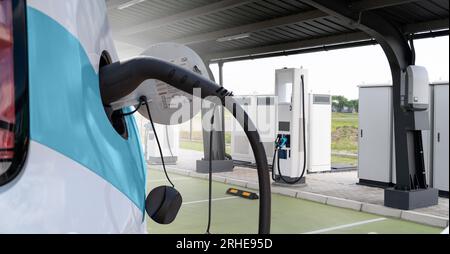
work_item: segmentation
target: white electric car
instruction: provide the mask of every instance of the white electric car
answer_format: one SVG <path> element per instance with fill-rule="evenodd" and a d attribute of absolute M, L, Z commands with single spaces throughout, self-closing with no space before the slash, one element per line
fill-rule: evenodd
<path fill-rule="evenodd" d="M 0 233 L 146 233 L 144 217 L 146 168 L 137 129 L 133 117 L 110 112 L 109 108 L 103 106 L 99 90 L 99 67 L 118 60 L 107 18 L 107 9 L 104 0 L 0 0 Z"/>
<path fill-rule="evenodd" d="M 152 114 L 156 123 L 168 125 L 178 109 L 166 106 L 165 96 L 182 97 L 190 113 L 187 118 L 192 117 L 195 108 L 200 111 L 192 96 L 203 99 L 218 98 L 223 105 L 232 112 L 245 129 L 256 159 L 260 189 L 259 233 L 270 233 L 270 183 L 268 166 L 263 145 L 253 123 L 245 120 L 249 116 L 234 100 L 231 92 L 211 81 L 201 58 L 188 48 L 171 44 L 155 45 L 138 57 L 122 62 L 118 60 L 107 18 L 107 8 L 104 0 L 0 0 L 0 233 L 146 233 L 145 212 L 158 223 L 167 224 L 174 220 L 182 202 L 181 195 L 172 187 L 163 186 L 155 189 L 146 198 L 146 165 L 137 127 L 132 114 L 147 105 L 138 112 L 149 118 L 153 126 Z M 158 141 L 161 158 L 164 157 Z M 138 107 L 130 112 L 132 106 Z"/>

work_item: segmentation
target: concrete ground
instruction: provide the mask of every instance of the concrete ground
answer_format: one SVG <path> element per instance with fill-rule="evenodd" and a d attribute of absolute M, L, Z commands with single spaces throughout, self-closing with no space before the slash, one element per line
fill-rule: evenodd
<path fill-rule="evenodd" d="M 419 209 L 412 211 L 404 211 L 383 207 L 384 189 L 358 185 L 357 171 L 352 171 L 348 172 L 344 172 L 317 174 L 311 174 L 307 175 L 306 185 L 301 187 L 282 187 L 272 186 L 272 193 L 281 194 L 306 200 L 313 201 L 334 206 L 349 208 L 354 210 L 401 219 L 417 222 L 427 225 L 436 226 L 443 228 L 448 226 L 449 210 L 449 203 L 447 198 L 439 198 L 439 205 L 427 208 Z M 233 172 L 213 174 L 216 181 L 236 186 L 245 187 L 258 191 L 256 169 L 236 167 Z M 203 153 L 181 149 L 178 163 L 174 166 L 168 166 L 169 170 L 198 178 L 206 178 L 208 175 L 200 175 L 195 173 L 196 161 L 203 157 Z M 157 166 L 152 166 L 153 169 L 162 169 Z"/>
<path fill-rule="evenodd" d="M 298 187 L 289 187 L 289 189 L 314 193 L 334 197 L 357 201 L 360 202 L 380 205 L 384 205 L 384 189 L 380 188 L 364 186 L 357 184 L 358 180 L 357 171 L 351 171 L 349 172 L 326 173 L 320 174 L 311 174 L 306 176 L 306 186 Z M 419 209 L 413 211 L 438 216 L 449 217 L 449 200 L 446 198 L 439 198 L 439 205 L 427 208 Z M 234 172 L 219 174 L 230 178 L 248 181 L 255 181 L 257 177 L 255 169 L 241 168 L 235 168 Z"/>
<path fill-rule="evenodd" d="M 295 187 L 287 188 L 273 187 L 272 190 L 277 190 L 290 189 L 294 191 L 300 191 L 355 201 L 382 206 L 384 198 L 384 189 L 364 186 L 358 184 L 357 170 L 348 172 L 343 172 L 316 174 L 310 174 L 306 176 L 307 186 L 294 188 Z M 180 150 L 180 157 L 176 166 L 170 166 L 172 168 L 195 172 L 196 165 L 196 161 L 203 157 L 203 153 L 189 150 Z M 214 175 L 232 179 L 239 180 L 251 183 L 257 183 L 257 173 L 255 169 L 239 167 L 236 167 L 233 172 L 227 173 L 219 173 Z M 439 205 L 427 208 L 414 210 L 414 212 L 421 213 L 433 216 L 437 216 L 448 219 L 449 217 L 449 198 L 439 198 Z"/>
<path fill-rule="evenodd" d="M 297 234 L 437 234 L 443 231 L 443 227 L 433 227 L 407 221 L 327 205 L 277 194 L 272 194 L 272 228 L 271 233 L 278 234 L 284 233 Z M 208 180 L 171 173 L 171 178 L 183 197 L 183 204 L 178 216 L 172 225 L 160 225 L 148 219 L 148 232 L 152 234 L 203 234 L 206 230 L 208 210 Z M 227 195 L 226 191 L 231 185 L 215 182 L 213 186 L 212 224 L 211 233 L 241 234 L 256 233 L 257 229 L 259 201 L 245 199 Z M 149 170 L 148 177 L 148 190 L 161 185 L 166 185 L 167 181 L 162 171 Z"/>

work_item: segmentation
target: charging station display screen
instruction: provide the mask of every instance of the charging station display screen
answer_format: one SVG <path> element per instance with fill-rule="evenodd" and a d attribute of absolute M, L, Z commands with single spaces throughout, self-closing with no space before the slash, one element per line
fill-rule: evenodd
<path fill-rule="evenodd" d="M 290 122 L 279 122 L 279 131 L 290 132 Z"/>

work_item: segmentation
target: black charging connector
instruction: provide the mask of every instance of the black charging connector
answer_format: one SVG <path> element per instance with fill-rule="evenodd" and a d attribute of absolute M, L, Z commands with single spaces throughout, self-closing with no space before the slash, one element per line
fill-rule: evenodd
<path fill-rule="evenodd" d="M 123 62 L 119 62 L 108 65 L 100 69 L 100 88 L 103 104 L 109 105 L 129 95 L 134 91 L 147 79 L 157 79 L 189 94 L 194 95 L 194 89 L 199 88 L 202 93 L 198 96 L 205 99 L 212 96 L 219 98 L 224 106 L 229 110 L 242 126 L 248 138 L 254 154 L 258 172 L 258 179 L 260 191 L 259 227 L 258 232 L 261 234 L 269 234 L 271 222 L 271 191 L 269 169 L 265 150 L 256 127 L 242 108 L 232 97 L 228 97 L 231 93 L 223 93 L 219 85 L 200 75 L 185 68 L 161 59 L 150 57 L 138 57 Z M 236 115 L 244 115 L 245 120 L 241 119 Z"/>

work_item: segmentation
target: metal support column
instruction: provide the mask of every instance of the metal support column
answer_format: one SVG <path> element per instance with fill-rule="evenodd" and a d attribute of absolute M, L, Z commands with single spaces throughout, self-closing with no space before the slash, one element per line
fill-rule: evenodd
<path fill-rule="evenodd" d="M 414 209 L 429 206 L 436 205 L 438 201 L 438 192 L 434 189 L 428 188 L 426 181 L 424 157 L 422 143 L 422 131 L 429 129 L 429 121 L 427 112 L 416 112 L 407 110 L 402 104 L 403 89 L 406 84 L 405 73 L 408 66 L 415 64 L 415 52 L 408 42 L 408 38 L 395 23 L 379 15 L 373 11 L 362 12 L 354 9 L 347 1 L 339 0 L 330 1 L 326 0 L 301 0 L 316 8 L 338 18 L 345 24 L 365 32 L 377 40 L 383 49 L 388 59 L 392 73 L 393 89 L 395 137 L 396 176 L 397 182 L 395 188 L 385 190 L 385 205 L 391 207 L 402 209 Z"/>
<path fill-rule="evenodd" d="M 226 154 L 225 149 L 226 151 L 225 136 L 225 112 L 223 107 L 220 107 L 220 112 L 219 112 L 221 116 L 222 129 L 223 139 L 224 141 L 223 146 L 225 157 L 227 157 Z M 223 72 L 224 62 L 220 62 L 218 63 L 219 71 L 219 84 L 222 88 L 224 85 L 224 81 Z"/>
<path fill-rule="evenodd" d="M 221 106 L 217 106 L 215 114 L 216 123 L 218 121 L 221 126 L 220 130 L 215 130 L 213 134 L 212 153 L 209 153 L 210 149 L 210 131 L 207 131 L 207 129 L 203 128 L 203 136 L 204 158 L 201 160 L 197 161 L 196 170 L 199 173 L 209 173 L 209 159 L 212 158 L 212 168 L 214 173 L 221 172 L 228 172 L 233 171 L 234 167 L 233 160 L 229 160 L 226 155 L 225 148 L 225 133 L 224 108 Z M 219 62 L 219 85 L 223 86 L 223 62 Z M 206 113 L 211 109 L 202 109 L 202 117 L 206 115 Z M 213 75 L 210 73 L 211 77 Z"/>

